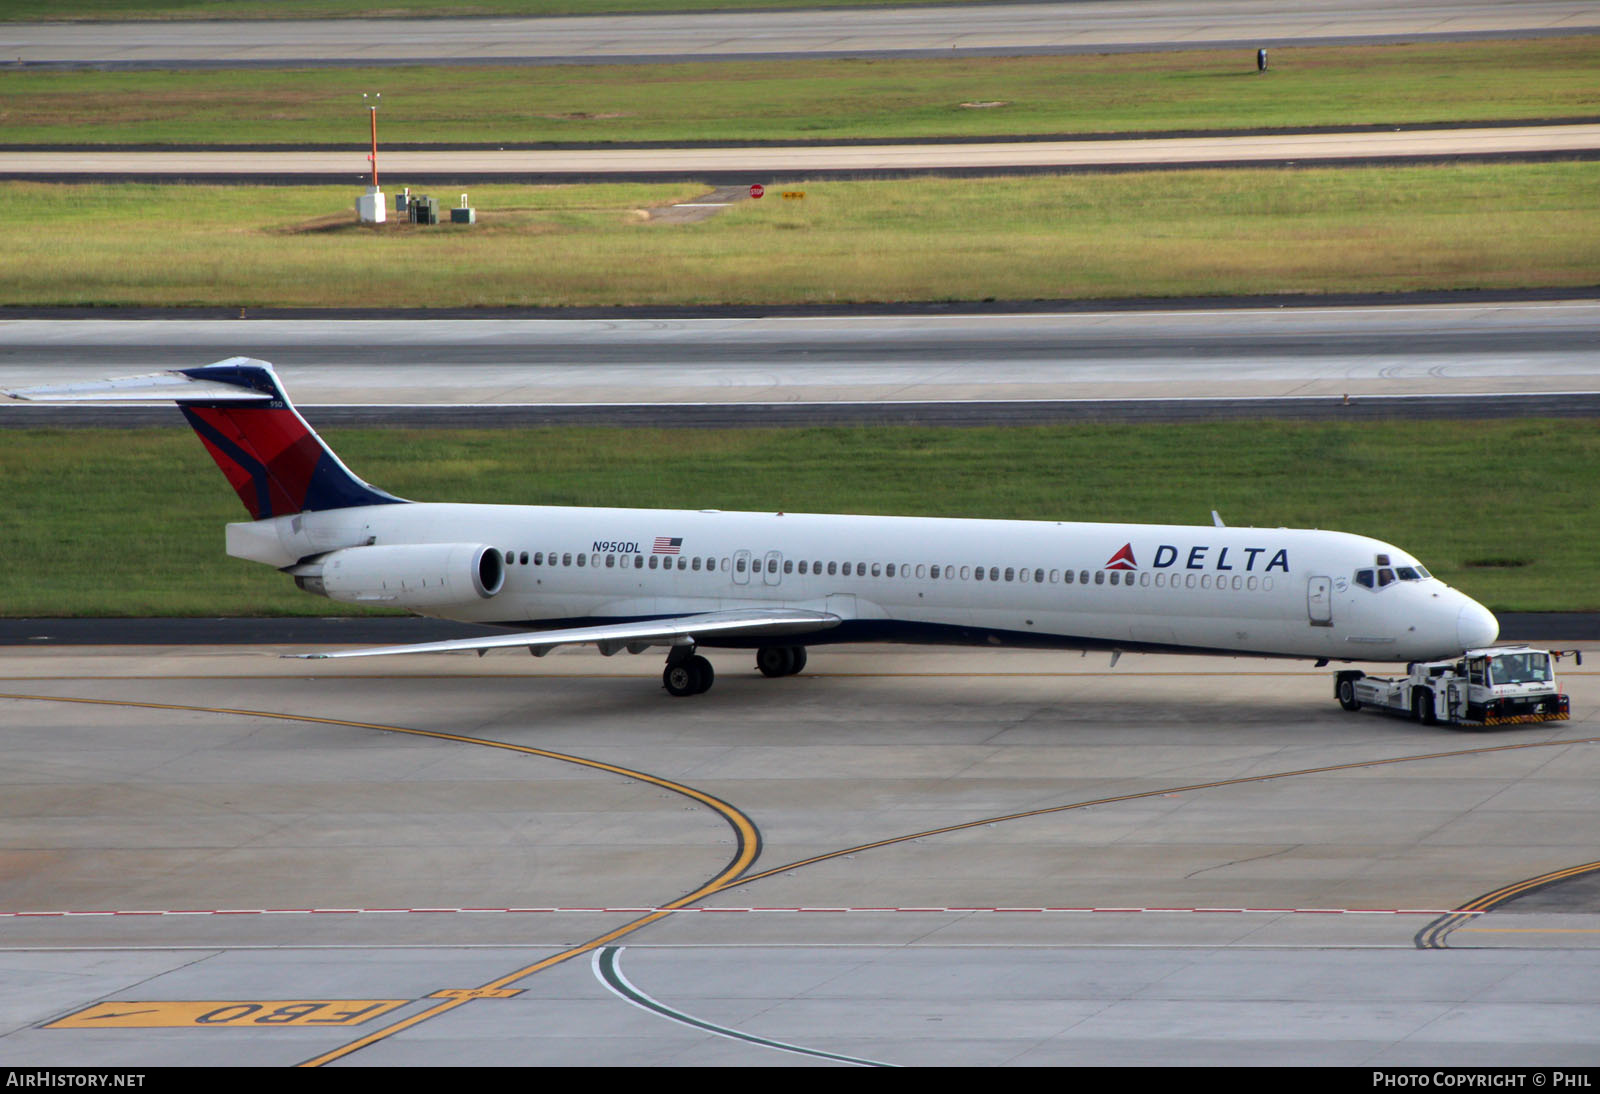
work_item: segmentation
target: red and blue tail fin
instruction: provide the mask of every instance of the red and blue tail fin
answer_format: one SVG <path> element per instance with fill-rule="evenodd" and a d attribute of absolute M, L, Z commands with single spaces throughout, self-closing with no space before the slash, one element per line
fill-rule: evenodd
<path fill-rule="evenodd" d="M 265 362 L 240 356 L 203 367 L 174 371 L 196 383 L 171 395 L 255 520 L 303 512 L 395 503 L 405 501 L 373 487 L 353 474 L 312 430 L 285 395 L 272 367 Z"/>
<path fill-rule="evenodd" d="M 253 517 L 258 520 L 295 513 L 405 502 L 358 479 L 321 440 L 290 403 L 269 363 L 245 357 L 235 357 L 202 367 L 120 378 L 44 386 L 5 392 L 18 399 L 58 402 L 147 402 L 170 399 L 176 402 Z"/>

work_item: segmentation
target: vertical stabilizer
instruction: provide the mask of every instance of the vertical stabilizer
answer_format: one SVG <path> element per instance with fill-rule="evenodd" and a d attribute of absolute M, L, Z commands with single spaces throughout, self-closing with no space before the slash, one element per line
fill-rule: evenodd
<path fill-rule="evenodd" d="M 311 429 L 287 398 L 270 363 L 245 357 L 235 357 L 206 366 L 144 375 L 36 387 L 4 392 L 17 399 L 50 402 L 176 402 L 255 520 L 302 512 L 404 502 L 356 477 Z"/>
<path fill-rule="evenodd" d="M 255 520 L 301 512 L 403 502 L 356 477 L 313 431 L 286 397 L 272 367 L 264 361 L 238 357 L 201 367 L 174 371 L 196 383 L 195 390 L 177 390 L 174 399 Z"/>

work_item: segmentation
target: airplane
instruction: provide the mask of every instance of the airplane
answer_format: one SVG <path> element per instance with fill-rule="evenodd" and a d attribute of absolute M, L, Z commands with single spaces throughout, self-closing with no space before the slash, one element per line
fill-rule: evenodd
<path fill-rule="evenodd" d="M 344 603 L 393 606 L 424 616 L 511 628 L 503 635 L 297 655 L 322 658 L 526 648 L 537 657 L 568 643 L 594 645 L 605 655 L 666 648 L 662 685 L 675 698 L 709 690 L 715 671 L 701 649 L 752 649 L 761 674 L 781 678 L 803 670 L 809 646 L 849 642 L 889 642 L 1110 651 L 1113 666 L 1123 652 L 1177 652 L 1303 658 L 1317 661 L 1434 661 L 1493 644 L 1500 626 L 1490 610 L 1437 579 L 1407 551 L 1375 539 L 1337 531 L 1277 528 L 1198 526 L 412 502 L 373 487 L 350 471 L 293 407 L 270 363 L 238 356 L 209 365 L 148 375 L 11 392 L 14 397 L 55 401 L 175 401 L 241 499 L 252 519 L 225 526 L 228 555 L 276 567 L 306 591 Z"/>

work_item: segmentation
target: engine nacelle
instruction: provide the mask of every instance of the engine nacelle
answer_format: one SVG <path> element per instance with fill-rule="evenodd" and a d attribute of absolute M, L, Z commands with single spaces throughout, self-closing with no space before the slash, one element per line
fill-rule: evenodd
<path fill-rule="evenodd" d="M 503 556 L 495 548 L 481 544 L 454 543 L 355 547 L 337 550 L 290 570 L 301 590 L 349 603 L 383 603 L 416 610 L 462 605 L 495 596 L 505 584 Z"/>

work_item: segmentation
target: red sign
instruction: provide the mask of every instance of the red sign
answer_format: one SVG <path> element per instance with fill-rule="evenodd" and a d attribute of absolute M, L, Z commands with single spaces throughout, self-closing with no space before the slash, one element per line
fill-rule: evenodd
<path fill-rule="evenodd" d="M 749 194 L 752 199 L 759 199 L 763 197 L 764 193 L 764 187 L 759 183 L 750 185 Z"/>

